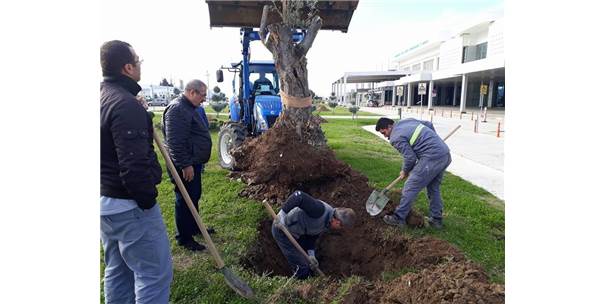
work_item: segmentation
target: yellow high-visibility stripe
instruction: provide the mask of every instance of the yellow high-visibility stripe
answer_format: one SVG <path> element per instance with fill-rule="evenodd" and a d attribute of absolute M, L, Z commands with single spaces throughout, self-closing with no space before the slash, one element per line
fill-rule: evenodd
<path fill-rule="evenodd" d="M 410 146 L 413 146 L 417 139 L 421 131 L 425 126 L 426 125 L 420 124 L 416 127 L 416 128 L 409 142 Z"/>

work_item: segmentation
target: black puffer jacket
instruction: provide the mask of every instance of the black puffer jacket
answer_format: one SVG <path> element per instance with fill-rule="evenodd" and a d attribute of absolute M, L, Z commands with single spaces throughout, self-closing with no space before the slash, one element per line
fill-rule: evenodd
<path fill-rule="evenodd" d="M 155 185 L 160 184 L 162 172 L 153 148 L 152 122 L 150 117 L 134 96 L 142 89 L 133 79 L 124 76 L 106 77 L 101 84 L 101 175 L 101 195 L 117 198 L 132 199 L 136 201 L 139 207 L 146 209 L 153 207 L 156 203 L 157 191 Z"/>
<path fill-rule="evenodd" d="M 176 168 L 181 169 L 193 165 L 204 164 L 208 162 L 211 153 L 212 143 L 209 130 L 203 122 L 201 117 L 195 110 L 194 105 L 183 95 L 170 102 L 164 112 L 163 119 L 163 131 L 165 139 L 165 144 L 168 149 L 171 158 Z"/>

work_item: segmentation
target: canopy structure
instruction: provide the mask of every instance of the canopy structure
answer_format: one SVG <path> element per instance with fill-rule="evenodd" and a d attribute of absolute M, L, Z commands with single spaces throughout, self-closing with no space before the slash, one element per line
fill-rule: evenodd
<path fill-rule="evenodd" d="M 210 27 L 259 27 L 262 15 L 264 5 L 268 4 L 273 5 L 273 1 L 237 1 L 215 0 L 206 0 L 209 9 L 210 23 Z M 354 10 L 357 8 L 358 0 L 351 1 L 318 1 L 316 7 L 319 11 L 318 14 L 322 19 L 322 30 L 338 30 L 343 32 L 347 32 Z M 268 24 L 278 22 L 281 20 L 278 12 L 272 11 L 268 16 Z"/>

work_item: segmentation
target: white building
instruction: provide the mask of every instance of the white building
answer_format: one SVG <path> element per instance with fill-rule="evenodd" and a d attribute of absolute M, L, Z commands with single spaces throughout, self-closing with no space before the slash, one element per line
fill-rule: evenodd
<path fill-rule="evenodd" d="M 423 105 L 430 109 L 434 106 L 451 106 L 458 107 L 460 111 L 465 112 L 467 108 L 488 107 L 505 107 L 505 76 L 503 20 L 499 17 L 486 19 L 464 27 L 454 35 L 445 39 L 425 40 L 398 53 L 391 60 L 390 71 L 383 72 L 384 77 L 375 77 L 372 81 L 369 77 L 372 73 L 376 76 L 377 72 L 354 72 L 347 73 L 333 84 L 333 90 L 337 95 L 339 100 L 349 101 L 348 95 L 340 92 L 346 92 L 347 83 L 355 83 L 374 82 L 372 86 L 382 90 L 381 104 L 404 106 Z M 419 84 L 426 87 L 426 95 L 419 95 Z M 405 74 L 397 80 L 393 80 L 393 74 Z"/>
<path fill-rule="evenodd" d="M 169 101 L 175 97 L 176 97 L 175 90 L 176 87 L 165 86 L 151 85 L 141 85 L 142 89 L 140 93 L 148 100 L 155 99 L 164 100 Z"/>

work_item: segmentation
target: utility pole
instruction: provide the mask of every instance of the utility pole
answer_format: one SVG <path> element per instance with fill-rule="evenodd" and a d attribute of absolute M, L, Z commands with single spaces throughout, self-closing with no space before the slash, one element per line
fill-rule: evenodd
<path fill-rule="evenodd" d="M 210 83 L 209 78 L 210 80 L 209 75 L 210 75 L 208 71 L 209 70 L 206 70 L 206 74 L 207 80 L 206 85 L 207 83 L 207 98 L 211 97 L 210 96 Z"/>

